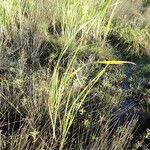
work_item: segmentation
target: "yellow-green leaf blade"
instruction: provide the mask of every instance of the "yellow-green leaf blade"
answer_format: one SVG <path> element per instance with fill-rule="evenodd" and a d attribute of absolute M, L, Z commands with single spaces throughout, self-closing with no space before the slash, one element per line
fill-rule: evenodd
<path fill-rule="evenodd" d="M 128 64 L 137 65 L 133 62 L 127 61 L 120 61 L 116 60 L 112 60 L 110 61 L 98 61 L 97 63 L 110 65 L 123 64 Z"/>

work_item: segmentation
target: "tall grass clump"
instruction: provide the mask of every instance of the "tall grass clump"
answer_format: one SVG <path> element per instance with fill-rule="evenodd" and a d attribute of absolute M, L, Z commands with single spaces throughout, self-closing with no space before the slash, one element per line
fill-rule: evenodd
<path fill-rule="evenodd" d="M 52 23 L 54 27 L 55 30 L 57 30 L 57 25 L 61 26 L 60 27 L 62 37 L 64 37 L 64 40 L 69 41 L 76 38 L 77 37 L 84 42 L 91 39 L 92 38 L 96 39 L 100 41 L 102 40 L 102 35 L 104 35 L 104 29 L 107 25 L 109 31 L 110 25 L 108 20 L 112 19 L 110 15 L 107 20 L 108 22 L 107 24 L 106 19 L 105 17 L 108 9 L 111 5 L 112 4 L 112 0 L 100 1 L 94 1 L 94 2 L 90 0 L 82 1 L 73 1 L 75 0 L 68 1 L 70 0 L 60 1 L 58 0 L 54 2 L 53 13 L 54 11 L 54 13 L 52 17 Z M 111 14 L 112 16 L 113 14 L 113 10 Z M 115 8 L 116 7 L 112 8 L 115 9 Z"/>
<path fill-rule="evenodd" d="M 78 43 L 79 44 L 70 61 L 69 65 L 66 69 L 62 78 L 58 81 L 59 73 L 59 61 L 54 71 L 54 79 L 52 76 L 52 86 L 51 84 L 52 94 L 49 100 L 51 100 L 50 105 L 52 105 L 50 109 L 50 117 L 52 122 L 53 134 L 53 139 L 56 139 L 56 125 L 57 119 L 59 115 L 59 108 L 62 102 L 61 97 L 64 97 L 65 90 L 67 89 L 65 100 L 67 100 L 64 104 L 67 104 L 64 109 L 65 111 L 63 117 L 64 117 L 60 123 L 62 126 L 61 132 L 62 138 L 60 145 L 63 146 L 68 133 L 78 111 L 84 102 L 90 90 L 95 83 L 103 73 L 105 69 L 101 72 L 86 86 L 81 91 L 77 96 L 72 99 L 72 91 L 67 90 L 70 88 L 70 77 L 75 75 L 82 67 L 79 66 L 76 71 L 72 73 L 72 69 L 76 55 L 86 39 L 87 41 L 89 36 L 93 36 L 95 38 L 100 38 L 104 32 L 105 20 L 105 16 L 109 7 L 112 2 L 113 1 L 109 0 L 101 3 L 97 7 L 98 2 L 93 3 L 92 1 L 87 1 L 87 3 L 83 3 L 78 1 L 77 2 L 73 1 L 56 1 L 54 7 L 54 11 L 55 13 L 52 20 L 56 34 L 57 34 L 56 25 L 60 26 L 62 41 L 64 45 L 64 50 L 63 50 L 59 60 L 62 58 L 65 52 L 73 45 L 71 44 L 76 42 L 76 36 L 80 35 Z M 110 21 L 108 25 L 108 31 L 110 26 Z M 89 6 L 92 4 L 91 9 Z M 95 7 L 97 8 L 95 12 Z M 60 16 L 57 14 L 62 14 Z M 107 36 L 107 32 L 105 36 Z"/>
<path fill-rule="evenodd" d="M 1 31 L 8 31 L 8 33 L 12 34 L 14 29 L 14 33 L 17 32 L 17 29 L 20 30 L 23 28 L 25 21 L 26 15 L 33 16 L 35 12 L 35 2 L 33 1 L 26 1 L 16 0 L 10 1 L 12 0 L 7 0 L 5 1 L 1 1 L 0 8 L 1 15 L 0 20 Z"/>

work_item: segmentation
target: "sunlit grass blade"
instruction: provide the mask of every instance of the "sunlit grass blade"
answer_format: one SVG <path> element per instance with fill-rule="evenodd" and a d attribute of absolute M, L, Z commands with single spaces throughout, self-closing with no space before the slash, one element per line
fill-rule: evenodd
<path fill-rule="evenodd" d="M 133 62 L 127 61 L 123 61 L 113 60 L 109 61 L 103 60 L 105 61 L 98 61 L 97 63 L 111 65 L 115 65 L 128 64 L 137 65 Z"/>

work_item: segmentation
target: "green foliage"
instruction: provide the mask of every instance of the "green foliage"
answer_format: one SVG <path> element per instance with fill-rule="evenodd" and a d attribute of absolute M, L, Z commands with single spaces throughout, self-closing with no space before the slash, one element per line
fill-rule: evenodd
<path fill-rule="evenodd" d="M 143 6 L 145 7 L 150 5 L 150 0 L 143 0 Z"/>
<path fill-rule="evenodd" d="M 120 39 L 120 42 L 123 42 L 119 44 L 122 45 L 127 45 L 123 47 L 125 47 L 125 51 L 129 53 L 129 56 L 133 56 L 140 57 L 140 58 L 146 56 L 150 56 L 150 51 L 149 46 L 150 48 L 149 41 L 150 40 L 149 33 L 149 28 L 145 27 L 141 29 L 141 28 L 132 27 L 128 25 L 128 26 L 126 25 L 122 26 L 117 26 L 120 27 L 114 30 L 116 31 L 114 31 L 116 34 L 118 39 Z"/>

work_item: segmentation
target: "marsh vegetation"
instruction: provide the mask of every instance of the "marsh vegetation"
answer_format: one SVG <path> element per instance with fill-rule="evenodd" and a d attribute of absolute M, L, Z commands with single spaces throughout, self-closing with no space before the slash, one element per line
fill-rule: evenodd
<path fill-rule="evenodd" d="M 150 7 L 150 0 L 84 0 L 5 0 L 0 0 L 0 108 L 0 149 L 5 150 L 88 150 L 138 150 L 150 148 L 150 23 L 149 19 Z"/>

